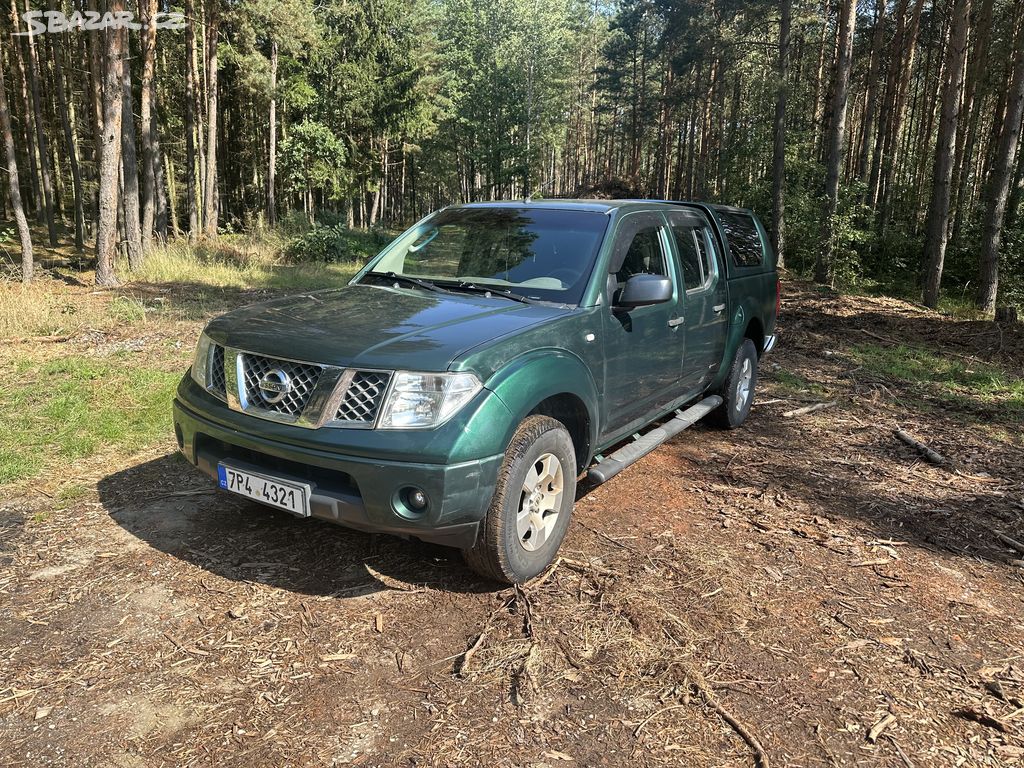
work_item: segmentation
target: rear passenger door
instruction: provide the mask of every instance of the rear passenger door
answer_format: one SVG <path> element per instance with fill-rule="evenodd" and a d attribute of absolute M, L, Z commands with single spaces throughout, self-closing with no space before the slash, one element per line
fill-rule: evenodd
<path fill-rule="evenodd" d="M 636 426 L 638 420 L 649 421 L 653 412 L 679 395 L 679 379 L 685 344 L 685 335 L 681 326 L 683 291 L 680 278 L 672 256 L 671 237 L 664 218 L 659 213 L 639 212 L 625 215 L 616 228 L 607 292 L 611 305 L 604 316 L 603 344 L 605 356 L 604 397 L 604 436 L 609 437 Z M 614 307 L 614 302 L 626 281 L 637 273 L 669 276 L 675 287 L 673 298 L 667 302 L 628 309 Z"/>
<path fill-rule="evenodd" d="M 718 249 L 708 221 L 702 214 L 696 211 L 678 211 L 668 213 L 678 270 L 682 274 L 685 287 L 682 315 L 684 319 L 686 352 L 683 362 L 680 391 L 697 392 L 713 379 L 721 364 L 725 347 L 729 314 L 727 286 Z"/>

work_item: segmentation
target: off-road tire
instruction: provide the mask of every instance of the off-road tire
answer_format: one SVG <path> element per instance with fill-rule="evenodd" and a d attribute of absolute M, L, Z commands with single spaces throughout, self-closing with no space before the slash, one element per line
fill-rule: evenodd
<path fill-rule="evenodd" d="M 546 416 L 535 415 L 527 418 L 519 425 L 505 453 L 491 504 L 482 522 L 475 547 L 463 550 L 464 559 L 471 569 L 485 578 L 508 584 L 522 584 L 537 576 L 553 561 L 568 528 L 576 491 L 576 455 L 571 437 L 561 422 Z M 534 551 L 527 551 L 521 544 L 517 530 L 517 519 L 523 500 L 523 485 L 530 470 L 545 454 L 551 454 L 560 461 L 562 472 L 562 494 L 555 521 L 543 545 Z"/>
<path fill-rule="evenodd" d="M 719 392 L 723 399 L 723 403 L 709 415 L 709 421 L 723 428 L 732 429 L 739 427 L 748 417 L 754 400 L 758 378 L 758 359 L 757 350 L 752 340 L 745 338 L 737 350 L 724 383 Z"/>

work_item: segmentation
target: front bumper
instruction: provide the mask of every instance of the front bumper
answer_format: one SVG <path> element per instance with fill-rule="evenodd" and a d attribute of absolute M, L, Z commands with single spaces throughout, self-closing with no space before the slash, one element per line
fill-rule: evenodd
<path fill-rule="evenodd" d="M 246 465 L 275 476 L 311 484 L 310 505 L 312 516 L 363 531 L 380 532 L 466 549 L 475 543 L 480 522 L 490 504 L 503 454 L 455 464 L 418 463 L 377 459 L 285 443 L 234 429 L 210 420 L 176 399 L 173 408 L 173 420 L 180 450 L 189 461 L 216 480 L 218 463 L 223 460 Z M 430 501 L 425 511 L 416 514 L 402 502 L 402 489 L 413 487 L 423 490 Z"/>

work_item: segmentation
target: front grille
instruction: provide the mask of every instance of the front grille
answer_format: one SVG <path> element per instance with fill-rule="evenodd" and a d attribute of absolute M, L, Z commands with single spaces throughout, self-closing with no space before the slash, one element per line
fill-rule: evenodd
<path fill-rule="evenodd" d="M 256 408 L 296 418 L 302 414 L 323 371 L 321 366 L 301 363 L 249 354 L 242 354 L 243 364 L 245 399 L 249 407 Z M 290 390 L 276 402 L 268 401 L 267 396 L 273 397 L 272 392 L 265 395 L 258 385 L 269 373 L 276 370 L 282 372 L 291 386 Z"/>
<path fill-rule="evenodd" d="M 334 421 L 342 422 L 372 424 L 375 420 L 391 375 L 387 373 L 368 371 L 358 371 L 354 376 L 340 404 Z"/>
<path fill-rule="evenodd" d="M 226 399 L 225 353 L 223 345 L 214 345 L 213 349 L 209 379 L 209 391 L 223 399 Z"/>

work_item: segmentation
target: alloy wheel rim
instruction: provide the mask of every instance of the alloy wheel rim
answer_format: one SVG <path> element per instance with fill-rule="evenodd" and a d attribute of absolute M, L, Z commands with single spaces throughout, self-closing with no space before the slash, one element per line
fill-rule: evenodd
<path fill-rule="evenodd" d="M 521 492 L 520 506 L 517 515 L 516 525 L 519 543 L 524 550 L 532 552 L 542 547 L 547 541 L 555 527 L 559 516 L 564 486 L 564 474 L 561 462 L 556 456 L 550 453 L 545 453 L 535 460 L 524 480 Z"/>
<path fill-rule="evenodd" d="M 753 367 L 749 358 L 744 358 L 737 386 L 737 396 L 735 400 L 735 409 L 738 413 L 743 410 L 747 403 L 751 393 L 753 374 Z"/>

